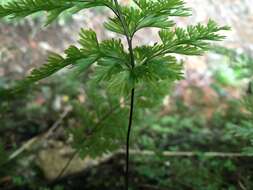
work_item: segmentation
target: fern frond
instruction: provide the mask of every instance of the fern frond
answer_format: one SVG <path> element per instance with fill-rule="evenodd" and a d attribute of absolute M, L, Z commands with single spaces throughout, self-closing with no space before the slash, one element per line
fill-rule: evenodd
<path fill-rule="evenodd" d="M 12 88 L 11 91 L 16 92 L 23 89 L 36 82 L 42 79 L 46 78 L 51 75 L 63 68 L 70 64 L 69 62 L 65 61 L 65 59 L 61 56 L 60 55 L 55 53 L 51 53 L 49 56 L 46 64 L 44 64 L 39 68 L 34 69 L 26 78 L 18 82 L 17 85 Z"/>
<path fill-rule="evenodd" d="M 163 43 L 164 47 L 164 49 L 162 53 L 175 53 L 189 55 L 200 55 L 204 52 L 208 50 L 210 45 L 209 41 L 218 41 L 222 40 L 226 37 L 225 36 L 219 35 L 217 32 L 224 30 L 229 30 L 229 28 L 227 27 L 218 27 L 218 26 L 214 21 L 210 20 L 206 26 L 199 24 L 195 26 L 188 26 L 187 29 L 177 28 L 173 31 L 174 30 L 163 30 L 159 32 L 159 35 Z"/>
<path fill-rule="evenodd" d="M 44 11 L 48 13 L 46 23 L 46 25 L 50 24 L 53 21 L 63 12 L 68 10 L 73 14 L 83 9 L 88 8 L 100 6 L 112 6 L 112 2 L 109 0 L 95 0 L 91 1 L 87 0 L 11 0 L 6 3 L 0 4 L 0 17 L 4 17 L 8 16 L 12 19 L 16 18 L 20 18 L 28 16 L 34 13 Z"/>
<path fill-rule="evenodd" d="M 111 39 L 109 40 L 105 40 L 100 43 L 100 54 L 103 59 L 100 60 L 98 64 L 103 65 L 111 64 L 114 63 L 119 64 L 124 67 L 130 67 L 129 62 L 130 64 L 130 59 L 129 55 L 125 52 L 124 47 L 121 41 L 122 40 Z"/>
<path fill-rule="evenodd" d="M 153 12 L 145 13 L 140 10 L 133 7 L 123 7 L 122 5 L 121 10 L 122 14 L 126 22 L 128 30 L 130 36 L 132 36 L 139 30 L 143 28 L 150 27 L 160 28 L 163 29 L 167 29 L 173 26 L 174 22 L 170 20 L 169 21 L 168 15 Z M 123 35 L 125 34 L 124 28 L 121 23 L 121 22 L 117 16 L 116 17 L 110 18 L 108 22 L 105 23 L 105 27 L 109 30 Z"/>
<path fill-rule="evenodd" d="M 133 36 L 135 32 L 143 28 L 149 27 L 153 27 L 163 29 L 168 29 L 176 24 L 168 17 L 173 16 L 190 16 L 190 10 L 184 6 L 184 2 L 181 0 L 162 0 L 156 1 L 150 0 L 152 1 L 146 0 L 134 0 L 138 7 L 127 7 L 121 6 L 121 12 L 126 22 L 130 37 Z M 105 23 L 105 27 L 109 30 L 124 35 L 125 32 L 119 18 L 117 16 L 113 18 L 110 18 L 109 22 Z"/>
<path fill-rule="evenodd" d="M 157 1 L 151 0 L 134 0 L 134 1 L 143 12 L 143 14 L 148 14 L 153 13 L 161 15 L 172 16 L 189 16 L 191 11 L 190 10 L 190 9 L 185 7 L 185 4 L 183 0 L 161 0 Z"/>
<path fill-rule="evenodd" d="M 79 41 L 78 41 L 81 45 L 82 46 L 81 51 L 88 56 L 95 56 L 93 57 L 99 56 L 99 43 L 95 32 L 92 30 L 91 29 L 87 30 L 81 29 L 81 31 L 79 35 L 80 37 Z"/>
<path fill-rule="evenodd" d="M 48 1 L 40 0 L 12 0 L 14 1 L 9 1 L 6 3 L 2 5 L 0 5 L 0 17 L 10 16 L 10 18 L 18 18 L 25 17 L 34 13 L 41 11 L 45 11 L 49 12 L 49 14 L 47 22 L 48 23 L 52 21 L 62 12 L 76 5 L 77 3 L 73 0 L 56 0 L 58 1 L 52 0 L 46 0 Z"/>
<path fill-rule="evenodd" d="M 134 69 L 135 79 L 137 81 L 149 81 L 151 82 L 163 80 L 168 80 L 173 81 L 182 79 L 183 74 L 182 70 L 183 70 L 182 64 L 177 62 L 176 58 L 172 56 L 166 56 L 162 57 L 158 57 L 149 62 L 149 63 L 136 66 L 135 71 Z"/>

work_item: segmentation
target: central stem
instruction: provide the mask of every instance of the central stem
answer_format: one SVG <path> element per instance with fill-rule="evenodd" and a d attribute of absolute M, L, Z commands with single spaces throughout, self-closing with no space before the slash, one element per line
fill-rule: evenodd
<path fill-rule="evenodd" d="M 129 184 L 129 154 L 130 138 L 131 131 L 133 116 L 134 100 L 135 89 L 133 88 L 131 91 L 131 101 L 130 105 L 129 120 L 127 136 L 126 145 L 126 163 L 125 180 L 125 190 L 128 190 Z"/>
<path fill-rule="evenodd" d="M 129 186 L 129 153 L 130 139 L 132 124 L 134 107 L 134 103 L 135 91 L 134 86 L 131 90 L 131 94 L 130 107 L 129 115 L 128 128 L 126 142 L 126 155 L 125 160 L 126 164 L 125 179 L 125 190 L 128 190 Z M 134 51 L 133 53 L 132 41 L 133 35 L 129 32 L 127 24 L 125 20 L 125 18 L 122 14 L 121 9 L 119 5 L 117 0 L 114 0 L 116 8 L 116 10 L 113 9 L 113 10 L 120 21 L 122 26 L 123 27 L 126 38 L 128 44 L 128 48 L 130 56 L 130 71 L 131 73 L 134 69 L 135 65 Z"/>

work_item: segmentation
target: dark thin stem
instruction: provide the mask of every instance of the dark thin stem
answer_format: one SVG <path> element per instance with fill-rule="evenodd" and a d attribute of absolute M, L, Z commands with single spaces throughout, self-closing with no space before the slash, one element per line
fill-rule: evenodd
<path fill-rule="evenodd" d="M 127 26 L 124 16 L 122 14 L 121 9 L 117 0 L 114 0 L 116 8 L 116 13 L 115 13 L 118 18 L 119 19 L 124 30 L 125 35 L 127 40 L 129 52 L 130 54 L 131 64 L 133 70 L 134 67 L 134 57 L 132 45 L 132 34 L 130 34 L 130 33 Z"/>
<path fill-rule="evenodd" d="M 134 98 L 135 90 L 134 87 L 131 91 L 131 101 L 130 105 L 129 120 L 127 136 L 126 145 L 126 163 L 125 180 L 125 190 L 128 190 L 129 184 L 129 153 L 130 139 L 132 123 L 133 118 L 134 104 Z"/>
<path fill-rule="evenodd" d="M 114 8 L 110 6 L 106 5 L 106 6 L 110 8 L 118 18 L 123 28 L 126 39 L 128 44 L 128 48 L 130 56 L 131 71 L 133 71 L 135 66 L 135 61 L 133 49 L 132 44 L 133 33 L 132 35 L 128 29 L 126 21 L 121 11 L 121 9 L 117 0 L 114 0 L 115 5 L 116 7 Z M 129 154 L 130 138 L 132 125 L 134 106 L 134 102 L 135 90 L 136 89 L 132 88 L 131 93 L 131 99 L 129 115 L 128 129 L 127 133 L 126 146 L 126 162 L 125 181 L 125 190 L 128 190 L 129 186 Z"/>
<path fill-rule="evenodd" d="M 131 99 L 129 115 L 128 128 L 127 136 L 126 141 L 126 155 L 125 159 L 126 163 L 125 180 L 125 190 L 128 190 L 129 186 L 129 154 L 130 138 L 132 125 L 134 106 L 134 100 L 135 90 L 136 89 L 132 88 L 131 93 Z M 116 15 L 119 19 L 121 23 L 124 30 L 125 35 L 127 40 L 129 53 L 130 55 L 131 71 L 133 71 L 135 66 L 135 62 L 132 44 L 132 35 L 128 30 L 126 22 L 124 16 L 122 15 L 120 7 L 117 0 L 114 0 L 116 7 L 117 14 Z"/>

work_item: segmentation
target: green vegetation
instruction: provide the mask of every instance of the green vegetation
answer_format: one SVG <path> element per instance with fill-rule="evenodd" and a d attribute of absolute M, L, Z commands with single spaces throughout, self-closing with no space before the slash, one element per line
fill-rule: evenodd
<path fill-rule="evenodd" d="M 53 1 L 33 0 L 11 0 L 0 5 L 0 17 L 22 18 L 38 12 L 47 12 L 46 26 L 65 12 L 73 14 L 84 9 L 101 6 L 109 8 L 114 14 L 104 25 L 107 30 L 124 36 L 126 40 L 126 48 L 123 40 L 116 38 L 99 41 L 95 32 L 90 29 L 81 29 L 77 46 L 72 45 L 64 51 L 64 56 L 53 52 L 49 55 L 47 63 L 34 70 L 24 79 L 16 82 L 12 85 L 1 83 L 0 120 L 2 133 L 0 151 L 1 177 L 10 177 L 11 186 L 30 189 L 69 189 L 74 188 L 65 181 L 60 180 L 64 172 L 64 167 L 55 182 L 48 185 L 42 179 L 42 172 L 33 161 L 31 155 L 38 153 L 43 146 L 38 143 L 10 160 L 11 156 L 21 147 L 22 143 L 48 131 L 59 117 L 59 112 L 63 112 L 65 108 L 71 108 L 69 115 L 61 121 L 63 133 L 56 138 L 63 142 L 71 144 L 75 151 L 73 155 L 79 154 L 82 159 L 88 156 L 94 158 L 119 149 L 126 144 L 126 157 L 125 186 L 121 176 L 124 171 L 121 156 L 116 157 L 117 161 L 112 161 L 113 169 L 106 164 L 85 174 L 78 183 L 74 178 L 71 183 L 89 189 L 150 189 L 154 188 L 163 189 L 207 189 L 211 190 L 226 189 L 252 189 L 252 168 L 249 164 L 251 158 L 253 142 L 252 119 L 252 96 L 250 91 L 242 100 L 231 98 L 224 98 L 223 93 L 228 85 L 227 76 L 215 71 L 213 76 L 216 80 L 212 86 L 219 96 L 217 104 L 226 104 L 225 108 L 213 111 L 207 119 L 200 100 L 204 101 L 204 93 L 197 86 L 190 89 L 198 94 L 196 102 L 200 104 L 189 105 L 180 97 L 171 98 L 172 111 L 161 113 L 164 98 L 174 87 L 174 82 L 183 79 L 183 63 L 176 58 L 174 54 L 199 56 L 208 50 L 212 49 L 210 42 L 223 40 L 224 36 L 219 35 L 219 31 L 228 30 L 228 27 L 221 27 L 211 20 L 205 25 L 199 24 L 185 28 L 177 27 L 171 18 L 175 16 L 186 17 L 190 15 L 190 11 L 181 0 L 166 0 L 156 1 L 136 0 L 132 6 L 120 6 L 116 0 L 98 0 L 90 1 L 68 0 Z M 215 52 L 225 57 L 229 57 L 233 63 L 228 65 L 235 79 L 244 78 L 251 80 L 251 60 L 249 56 L 241 55 L 226 49 L 216 48 Z M 152 45 L 132 46 L 132 41 L 137 31 L 148 27 L 154 27 L 159 29 L 160 41 Z M 132 167 L 128 170 L 130 138 L 132 121 L 134 121 L 132 149 L 138 152 L 133 152 Z M 223 154 L 240 154 L 243 158 L 235 156 L 207 156 L 206 152 L 219 152 Z M 167 151 L 191 153 L 191 156 L 165 156 Z M 33 84 L 54 74 L 48 83 Z M 145 151 L 150 151 L 151 155 L 145 156 Z M 24 158 L 31 158 L 31 161 L 24 162 Z M 130 177 L 131 184 L 127 184 Z M 12 172 L 15 167 L 17 172 Z"/>

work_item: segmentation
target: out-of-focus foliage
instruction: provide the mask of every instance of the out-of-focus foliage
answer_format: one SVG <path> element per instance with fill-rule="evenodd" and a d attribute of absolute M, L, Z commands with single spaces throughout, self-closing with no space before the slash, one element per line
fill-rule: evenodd
<path fill-rule="evenodd" d="M 221 55 L 225 63 L 224 64 L 230 69 L 231 77 L 224 75 L 223 70 L 215 72 L 215 77 L 217 81 L 216 88 L 220 85 L 236 85 L 233 83 L 225 81 L 233 78 L 237 83 L 238 88 L 242 84 L 242 80 L 247 81 L 247 85 L 244 89 L 245 93 L 242 93 L 243 96 L 242 99 L 237 101 L 237 106 L 233 109 L 237 109 L 243 117 L 241 120 L 237 120 L 233 119 L 230 123 L 226 124 L 227 128 L 233 136 L 240 137 L 245 143 L 242 145 L 244 146 L 243 150 L 249 153 L 253 153 L 253 122 L 252 124 L 253 114 L 252 82 L 253 72 L 253 58 L 249 54 L 245 53 L 239 53 L 233 50 L 227 48 L 219 47 L 213 47 L 213 51 L 218 54 Z M 221 86 L 218 88 L 222 88 Z"/>
<path fill-rule="evenodd" d="M 4 148 L 4 146 L 1 142 L 0 144 L 0 152 L 1 156 L 0 161 L 0 166 L 2 166 L 4 164 L 6 164 L 4 163 L 8 160 L 8 156 Z"/>
<path fill-rule="evenodd" d="M 219 62 L 223 62 L 215 69 L 214 76 L 217 80 L 219 83 L 227 85 L 233 85 L 237 84 L 243 79 L 247 79 L 252 80 L 253 72 L 253 58 L 247 53 L 240 53 L 235 50 L 222 47 L 218 46 L 214 46 L 212 49 L 213 53 L 220 56 Z"/>
<path fill-rule="evenodd" d="M 171 111 L 165 115 L 149 115 L 143 124 L 135 128 L 135 133 L 142 135 L 137 140 L 137 147 L 141 150 L 151 150 L 155 152 L 157 156 L 141 156 L 139 157 L 135 156 L 137 164 L 137 173 L 145 178 L 147 184 L 154 184 L 154 187 L 161 188 L 191 189 L 208 189 L 212 190 L 221 189 L 239 189 L 242 187 L 252 188 L 252 167 L 249 166 L 252 159 L 251 157 L 239 158 L 230 158 L 206 157 L 201 154 L 204 152 L 235 152 L 252 155 L 252 115 L 248 112 L 241 111 L 248 108 L 246 105 L 241 103 L 241 100 L 233 99 L 225 99 L 221 98 L 222 102 L 216 102 L 227 106 L 218 109 L 213 112 L 211 117 L 207 118 L 201 105 L 188 105 L 181 98 L 173 100 Z M 166 151 L 177 151 L 196 152 L 198 156 L 188 158 L 184 157 L 163 156 L 162 153 Z M 204 99 L 200 96 L 195 99 Z M 191 89 L 196 91 L 196 88 Z"/>
<path fill-rule="evenodd" d="M 230 129 L 232 134 L 233 135 L 238 137 L 243 140 L 247 142 L 244 146 L 242 151 L 253 154 L 253 96 L 251 95 L 249 95 L 244 97 L 240 105 L 244 107 L 243 108 L 246 110 L 241 110 L 244 112 L 245 118 L 244 120 L 240 121 L 240 123 L 232 123 L 228 125 L 228 129 Z"/>
<path fill-rule="evenodd" d="M 145 183 L 154 184 L 149 186 L 154 187 L 162 189 L 167 188 L 175 188 L 181 190 L 188 189 L 213 190 L 222 189 L 226 189 L 233 190 L 240 189 L 240 185 L 251 188 L 252 186 L 251 177 L 247 178 L 247 177 L 241 179 L 241 182 L 234 180 L 238 173 L 243 173 L 250 176 L 252 175 L 249 168 L 245 167 L 240 167 L 240 161 L 233 159 L 228 159 L 206 158 L 200 156 L 195 158 L 167 158 L 159 155 L 154 157 L 142 157 L 136 158 L 139 164 L 137 167 L 137 172 L 146 178 L 147 182 Z M 250 163 L 250 161 L 246 161 L 244 162 Z"/>

